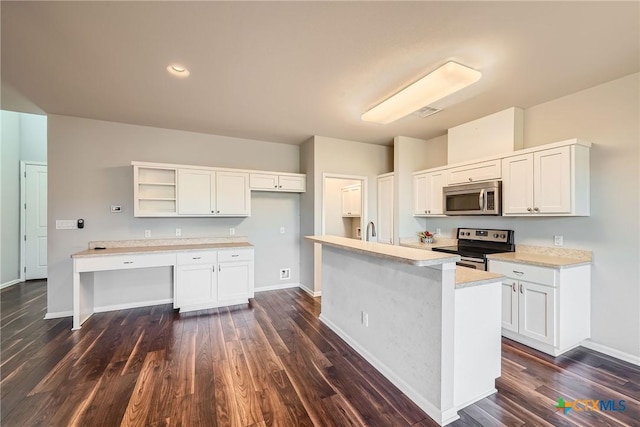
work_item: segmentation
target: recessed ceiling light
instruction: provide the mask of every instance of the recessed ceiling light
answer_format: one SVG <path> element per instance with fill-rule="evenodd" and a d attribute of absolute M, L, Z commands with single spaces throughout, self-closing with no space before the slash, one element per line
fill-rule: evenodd
<path fill-rule="evenodd" d="M 168 66 L 167 67 L 167 71 L 171 74 L 180 77 L 186 77 L 190 75 L 190 74 L 189 70 L 185 67 L 179 64 L 172 64 Z"/>
<path fill-rule="evenodd" d="M 368 111 L 361 116 L 361 120 L 385 124 L 395 121 L 416 111 L 423 107 L 462 89 L 478 81 L 481 76 L 480 72 L 455 62 L 450 61 L 392 96 Z"/>

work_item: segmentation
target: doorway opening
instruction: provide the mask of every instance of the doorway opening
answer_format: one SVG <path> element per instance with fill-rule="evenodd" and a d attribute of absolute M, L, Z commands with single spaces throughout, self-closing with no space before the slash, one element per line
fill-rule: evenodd
<path fill-rule="evenodd" d="M 366 240 L 367 196 L 367 177 L 324 173 L 323 178 L 322 207 L 322 234 L 351 238 L 361 240 Z"/>

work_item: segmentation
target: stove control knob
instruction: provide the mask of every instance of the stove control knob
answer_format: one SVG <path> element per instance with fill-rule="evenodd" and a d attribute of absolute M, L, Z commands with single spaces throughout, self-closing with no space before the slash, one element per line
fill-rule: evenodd
<path fill-rule="evenodd" d="M 501 237 L 502 238 L 504 239 L 506 236 L 505 234 L 502 234 Z"/>
<path fill-rule="evenodd" d="M 493 236 L 494 238 L 498 238 L 500 236 L 496 233 L 494 233 Z"/>

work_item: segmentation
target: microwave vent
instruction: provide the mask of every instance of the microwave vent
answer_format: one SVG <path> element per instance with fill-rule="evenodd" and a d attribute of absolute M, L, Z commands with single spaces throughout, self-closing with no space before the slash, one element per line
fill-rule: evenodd
<path fill-rule="evenodd" d="M 415 112 L 415 115 L 421 118 L 425 118 L 441 111 L 443 110 L 438 108 L 427 106 L 420 109 Z"/>

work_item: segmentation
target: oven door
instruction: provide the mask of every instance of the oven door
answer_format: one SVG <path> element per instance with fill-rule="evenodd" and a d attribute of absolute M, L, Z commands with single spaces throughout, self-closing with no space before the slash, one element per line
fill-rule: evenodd
<path fill-rule="evenodd" d="M 500 207 L 501 205 L 500 197 L 501 181 L 493 181 L 473 184 L 445 187 L 443 190 L 443 197 L 444 213 L 447 215 L 500 215 L 501 211 Z"/>
<path fill-rule="evenodd" d="M 461 256 L 461 260 L 456 263 L 457 265 L 469 268 L 486 271 L 486 263 L 483 259 L 467 257 Z"/>

